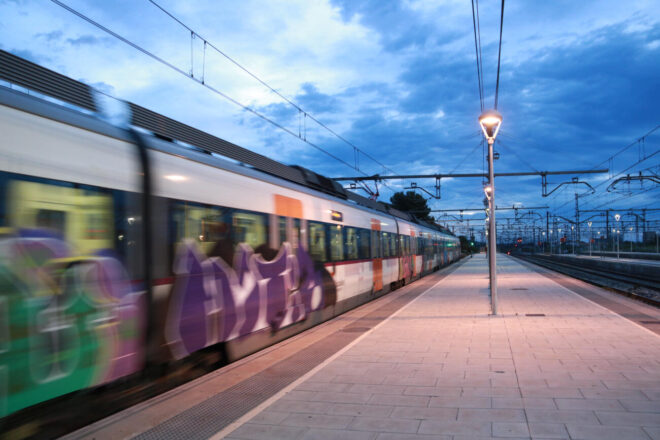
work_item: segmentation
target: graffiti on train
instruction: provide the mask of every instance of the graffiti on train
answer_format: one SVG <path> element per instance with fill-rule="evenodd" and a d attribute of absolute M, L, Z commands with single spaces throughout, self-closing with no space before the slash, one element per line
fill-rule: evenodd
<path fill-rule="evenodd" d="M 108 382 L 142 368 L 143 353 L 141 348 L 144 328 L 144 296 L 133 292 L 124 267 L 116 258 L 100 252 L 92 256 L 75 256 L 67 243 L 51 233 L 37 230 L 20 230 L 7 232 L 0 239 L 0 414 L 5 414 L 72 391 Z"/>
<path fill-rule="evenodd" d="M 316 264 L 305 250 L 299 247 L 295 253 L 289 243 L 284 243 L 275 257 L 268 261 L 246 244 L 240 244 L 235 254 L 232 268 L 222 258 L 205 256 L 193 241 L 186 241 L 179 246 L 174 264 L 174 269 L 176 276 L 170 299 L 166 332 L 166 338 L 176 358 L 181 358 L 195 351 L 219 342 L 227 341 L 268 327 L 273 331 L 306 319 L 310 312 L 335 304 L 334 286 L 322 265 Z"/>

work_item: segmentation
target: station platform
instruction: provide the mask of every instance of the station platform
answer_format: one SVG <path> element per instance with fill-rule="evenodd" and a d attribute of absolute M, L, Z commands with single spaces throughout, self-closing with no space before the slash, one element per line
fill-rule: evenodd
<path fill-rule="evenodd" d="M 171 391 L 68 435 L 68 439 L 203 439 L 359 439 L 370 440 L 519 438 L 526 439 L 660 439 L 660 310 L 498 253 L 498 315 L 491 316 L 486 258 L 482 254 L 464 260 L 310 330 Z"/>

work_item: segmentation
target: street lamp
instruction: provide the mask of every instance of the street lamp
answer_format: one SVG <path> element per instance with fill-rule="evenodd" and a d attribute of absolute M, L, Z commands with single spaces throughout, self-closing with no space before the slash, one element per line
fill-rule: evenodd
<path fill-rule="evenodd" d="M 617 240 L 617 259 L 621 258 L 620 257 L 619 244 L 619 232 L 618 228 L 616 232 Z M 617 222 L 617 228 L 619 227 L 618 223 L 619 223 L 621 217 L 620 214 L 616 213 L 614 217 L 616 222 Z"/>
<path fill-rule="evenodd" d="M 496 267 L 496 232 L 494 175 L 493 162 L 494 158 L 493 149 L 493 145 L 502 123 L 502 115 L 495 110 L 489 110 L 479 115 L 479 123 L 488 144 L 489 181 L 487 186 L 484 190 L 489 202 L 489 272 L 490 278 L 491 310 L 493 315 L 497 315 L 497 290 Z"/>
<path fill-rule="evenodd" d="M 586 224 L 588 224 L 589 232 L 589 252 L 590 258 L 592 255 L 592 229 L 591 231 L 592 222 L 590 221 Z"/>
<path fill-rule="evenodd" d="M 574 225 L 571 225 L 571 234 L 572 248 L 572 252 L 575 256 L 575 236 L 574 229 L 575 229 Z"/>

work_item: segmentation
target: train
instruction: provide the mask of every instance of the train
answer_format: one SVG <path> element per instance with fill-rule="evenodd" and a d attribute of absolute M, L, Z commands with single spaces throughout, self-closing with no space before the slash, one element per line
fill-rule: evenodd
<path fill-rule="evenodd" d="M 260 157 L 264 169 L 251 165 L 258 155 L 246 156 L 245 162 L 224 158 L 186 140 L 186 133 L 202 133 L 158 115 L 156 129 L 114 125 L 92 112 L 43 96 L 0 86 L 0 284 L 0 418 L 65 395 L 109 384 L 140 373 L 149 365 L 185 360 L 199 352 L 219 348 L 231 362 L 381 296 L 461 258 L 458 237 L 383 204 L 343 190 L 340 185 L 301 167 L 278 166 Z M 204 133 L 201 144 L 211 139 L 236 152 L 244 150 Z M 154 117 L 150 111 L 134 113 Z M 170 127 L 159 133 L 157 126 Z"/>

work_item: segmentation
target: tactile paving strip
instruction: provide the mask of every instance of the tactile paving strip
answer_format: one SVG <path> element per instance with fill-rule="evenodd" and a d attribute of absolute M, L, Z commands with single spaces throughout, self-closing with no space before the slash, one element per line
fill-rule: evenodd
<path fill-rule="evenodd" d="M 435 283 L 458 268 L 460 262 L 438 276 L 422 280 L 407 293 L 386 304 L 346 327 L 317 342 L 236 385 L 184 411 L 162 423 L 134 437 L 135 440 L 177 440 L 183 438 L 188 440 L 207 439 L 277 393 L 360 336 L 363 332 L 349 330 L 353 328 L 362 330 L 366 327 L 372 327 L 386 318 L 426 290 L 431 283 Z"/>

